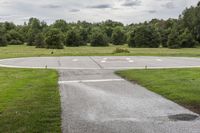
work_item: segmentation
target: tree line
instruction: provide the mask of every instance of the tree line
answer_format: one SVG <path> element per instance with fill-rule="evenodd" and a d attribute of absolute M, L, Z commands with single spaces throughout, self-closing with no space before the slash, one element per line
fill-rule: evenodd
<path fill-rule="evenodd" d="M 108 46 L 109 44 L 118 45 L 128 44 L 129 47 L 138 48 L 156 48 L 160 47 L 175 48 L 190 48 L 198 46 L 200 42 L 200 1 L 197 6 L 192 6 L 189 8 L 185 9 L 178 19 L 170 19 L 166 20 L 152 19 L 151 21 L 142 23 L 126 25 L 122 23 L 109 20 L 104 22 L 96 23 L 91 23 L 84 21 L 79 21 L 76 23 L 68 23 L 64 20 L 56 20 L 53 24 L 49 25 L 47 23 L 36 18 L 30 18 L 28 22 L 21 25 L 16 25 L 11 22 L 4 22 L 0 23 L 0 46 L 14 45 L 18 45 L 25 44 L 29 46 L 34 46 L 37 48 L 62 49 L 66 46 L 69 47 L 75 47 L 89 45 L 96 47 L 99 46 Z"/>

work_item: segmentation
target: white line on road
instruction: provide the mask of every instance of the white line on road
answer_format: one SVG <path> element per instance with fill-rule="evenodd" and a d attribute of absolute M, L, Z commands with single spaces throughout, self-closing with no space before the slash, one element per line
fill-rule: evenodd
<path fill-rule="evenodd" d="M 160 62 L 163 60 L 159 59 L 155 59 Z"/>
<path fill-rule="evenodd" d="M 57 83 L 61 84 L 74 83 L 83 83 L 96 82 L 105 82 L 118 81 L 124 81 L 124 79 L 99 79 L 97 80 L 79 80 L 65 81 L 60 81 Z"/>
<path fill-rule="evenodd" d="M 78 59 L 74 59 L 71 61 L 76 62 L 78 61 Z"/>

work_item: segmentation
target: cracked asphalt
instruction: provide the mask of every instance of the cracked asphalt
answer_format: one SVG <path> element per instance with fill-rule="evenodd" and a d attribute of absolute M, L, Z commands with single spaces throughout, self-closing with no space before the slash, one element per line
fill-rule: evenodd
<path fill-rule="evenodd" d="M 25 58 L 0 60 L 0 66 L 6 67 L 29 68 L 50 68 L 59 70 L 60 77 L 59 81 L 61 98 L 62 112 L 62 129 L 63 133 L 200 133 L 200 119 L 198 115 L 173 102 L 166 99 L 144 88 L 137 84 L 131 83 L 121 78 L 114 74 L 114 70 L 135 68 L 136 69 L 153 68 L 175 68 L 196 67 L 200 67 L 200 58 L 168 57 L 34 57 L 30 58 Z M 188 120 L 184 119 L 178 120 L 179 117 L 189 118 L 190 116 L 195 119 Z"/>

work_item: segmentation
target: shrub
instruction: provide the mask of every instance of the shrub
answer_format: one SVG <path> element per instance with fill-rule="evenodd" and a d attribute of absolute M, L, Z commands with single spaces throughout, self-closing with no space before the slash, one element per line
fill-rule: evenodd
<path fill-rule="evenodd" d="M 23 42 L 19 40 L 13 40 L 15 39 L 11 40 L 10 39 L 9 44 L 14 45 L 19 45 L 23 44 Z"/>
<path fill-rule="evenodd" d="M 49 30 L 46 35 L 46 40 L 45 41 L 47 45 L 47 48 L 52 49 L 63 49 L 64 47 L 63 46 L 63 42 L 62 44 L 63 40 L 63 36 L 61 32 L 57 29 L 52 28 L 52 29 Z"/>
<path fill-rule="evenodd" d="M 129 53 L 131 52 L 127 49 L 121 48 L 116 48 L 113 53 Z"/>

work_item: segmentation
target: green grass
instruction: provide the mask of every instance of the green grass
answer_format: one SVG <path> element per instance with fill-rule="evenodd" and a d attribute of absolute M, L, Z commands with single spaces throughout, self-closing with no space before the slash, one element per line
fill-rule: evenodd
<path fill-rule="evenodd" d="M 116 73 L 125 78 L 131 81 L 134 81 L 140 84 L 148 89 L 161 95 L 171 100 L 188 108 L 198 113 L 200 113 L 200 68 L 196 68 L 194 69 L 170 69 L 150 70 L 128 70 L 116 72 Z"/>
<path fill-rule="evenodd" d="M 61 114 L 60 103 L 60 99 L 58 87 L 57 83 L 58 75 L 56 71 L 52 70 L 44 70 L 22 69 L 16 69 L 0 68 L 0 133 L 37 133 L 35 132 L 45 133 L 54 132 L 52 133 L 61 132 L 61 119 L 60 112 Z"/>
<path fill-rule="evenodd" d="M 33 46 L 17 45 L 19 46 L 11 45 L 10 45 L 6 47 L 0 47 L 0 58 L 9 58 L 22 57 L 26 57 L 53 56 L 104 56 L 108 55 L 113 56 L 120 56 L 124 55 L 131 56 L 183 56 L 200 57 L 200 48 L 177 49 L 159 48 L 150 48 L 152 49 L 146 48 L 130 48 L 129 49 L 127 45 L 121 46 L 112 46 L 114 45 L 107 47 L 92 47 L 88 46 L 76 47 L 65 47 L 65 49 L 61 50 L 41 49 L 37 49 Z M 117 48 L 124 48 L 131 52 L 129 53 L 119 53 L 115 54 L 113 53 L 116 49 Z M 50 54 L 52 53 L 52 50 L 54 54 Z"/>

